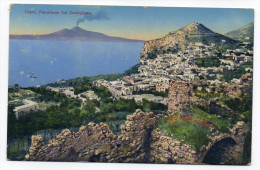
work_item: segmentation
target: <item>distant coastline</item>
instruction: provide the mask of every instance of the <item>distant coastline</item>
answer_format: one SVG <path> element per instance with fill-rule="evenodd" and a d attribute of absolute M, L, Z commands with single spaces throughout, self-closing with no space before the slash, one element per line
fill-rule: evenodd
<path fill-rule="evenodd" d="M 37 40 L 68 40 L 87 41 L 95 41 L 114 42 L 145 42 L 144 40 L 130 39 L 125 38 L 121 37 L 108 36 L 108 35 L 102 33 L 85 30 L 79 27 L 74 27 L 71 29 L 63 29 L 49 34 L 35 35 L 9 35 L 9 38 L 12 39 L 18 39 Z"/>

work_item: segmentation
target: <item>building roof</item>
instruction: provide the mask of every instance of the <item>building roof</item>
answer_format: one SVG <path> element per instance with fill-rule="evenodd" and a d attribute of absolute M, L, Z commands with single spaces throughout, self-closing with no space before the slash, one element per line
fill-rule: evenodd
<path fill-rule="evenodd" d="M 19 109 L 23 109 L 39 104 L 37 103 L 27 99 L 26 99 L 24 100 L 23 101 L 24 105 L 19 106 L 15 107 L 14 111 L 21 110 Z"/>

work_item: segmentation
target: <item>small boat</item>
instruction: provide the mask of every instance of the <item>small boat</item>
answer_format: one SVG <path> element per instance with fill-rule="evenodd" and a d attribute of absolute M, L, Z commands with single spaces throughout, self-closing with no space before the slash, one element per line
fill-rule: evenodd
<path fill-rule="evenodd" d="M 36 77 L 38 76 L 34 75 L 34 72 L 30 72 L 29 75 L 30 78 L 38 78 Z"/>

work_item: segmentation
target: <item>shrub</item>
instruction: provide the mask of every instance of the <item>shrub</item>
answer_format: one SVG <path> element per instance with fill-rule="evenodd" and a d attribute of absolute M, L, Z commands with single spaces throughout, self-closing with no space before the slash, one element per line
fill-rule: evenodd
<path fill-rule="evenodd" d="M 211 57 L 213 58 L 197 58 L 195 61 L 196 65 L 198 65 L 198 67 L 216 67 L 220 66 L 220 62 L 221 63 L 219 59 L 215 57 Z"/>
<path fill-rule="evenodd" d="M 210 127 L 212 126 L 221 132 L 228 132 L 230 127 L 231 127 L 231 123 L 230 120 L 228 120 L 224 119 L 220 116 L 209 114 L 199 108 L 200 107 L 193 106 L 193 107 L 189 109 L 189 113 L 184 111 L 170 117 L 164 117 L 159 120 L 156 125 L 157 129 L 158 128 L 166 135 L 177 139 L 184 143 L 191 145 L 193 148 L 198 150 L 200 147 L 208 143 L 211 133 Z"/>
<path fill-rule="evenodd" d="M 222 118 L 220 116 L 209 114 L 203 111 L 199 108 L 195 106 L 191 109 L 193 110 L 195 114 L 194 115 L 195 118 L 202 121 L 205 121 L 211 124 L 218 130 L 222 132 L 227 132 L 231 126 L 231 125 L 230 121 Z"/>
<path fill-rule="evenodd" d="M 156 127 L 158 128 L 166 135 L 177 139 L 184 143 L 191 145 L 193 148 L 197 150 L 202 146 L 208 143 L 211 132 L 208 128 L 203 127 L 203 126 L 198 124 L 194 124 L 192 121 L 188 121 L 180 119 L 180 117 L 176 116 L 172 116 L 174 117 L 166 118 L 162 118 L 157 122 Z"/>

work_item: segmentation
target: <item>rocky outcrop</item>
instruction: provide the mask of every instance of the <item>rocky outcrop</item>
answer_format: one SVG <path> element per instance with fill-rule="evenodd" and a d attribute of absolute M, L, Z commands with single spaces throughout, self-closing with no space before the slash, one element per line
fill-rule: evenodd
<path fill-rule="evenodd" d="M 245 138 L 248 131 L 247 125 L 242 121 L 239 122 L 230 129 L 228 133 L 221 133 L 215 129 L 211 129 L 212 133 L 207 144 L 202 146 L 196 150 L 190 145 L 171 137 L 167 136 L 157 128 L 153 129 L 154 125 L 160 116 L 150 113 L 145 113 L 140 110 L 136 110 L 134 114 L 127 116 L 127 120 L 121 127 L 121 132 L 118 136 L 114 134 L 105 123 L 90 123 L 86 126 L 81 126 L 78 132 L 71 132 L 67 129 L 63 130 L 60 134 L 45 144 L 41 136 L 32 136 L 32 142 L 29 152 L 26 156 L 26 159 L 32 161 L 71 161 L 94 162 L 106 162 L 159 163 L 190 164 L 241 164 L 242 160 L 243 150 Z"/>
<path fill-rule="evenodd" d="M 234 46 L 238 44 L 238 42 L 223 35 L 214 32 L 203 25 L 199 23 L 192 23 L 176 31 L 173 31 L 169 33 L 165 36 L 161 38 L 153 40 L 147 41 L 146 41 L 142 50 L 141 55 L 143 57 L 147 57 L 149 53 L 156 53 L 156 51 L 171 49 L 183 49 L 190 43 L 194 42 L 206 44 L 210 44 L 213 43 L 217 45 L 219 44 L 223 44 L 221 40 L 225 40 L 225 46 Z"/>
<path fill-rule="evenodd" d="M 94 124 L 96 123 L 90 123 L 86 126 L 81 126 L 78 132 L 71 132 L 67 129 L 63 130 L 59 135 L 45 144 L 44 144 L 42 136 L 32 136 L 32 142 L 29 153 L 26 157 L 27 160 L 36 161 L 65 161 L 108 162 L 147 162 L 147 153 L 149 149 L 149 143 L 150 133 L 154 124 L 155 124 L 159 117 L 152 113 L 145 113 L 140 110 L 136 110 L 135 114 L 128 115 L 125 123 L 121 127 L 121 132 L 118 136 L 114 134 L 105 123 Z"/>
<path fill-rule="evenodd" d="M 152 131 L 150 149 L 150 162 L 161 163 L 189 164 L 233 164 L 242 165 L 243 147 L 246 135 L 248 131 L 247 126 L 244 121 L 240 121 L 227 133 L 221 133 L 213 129 L 212 130 L 213 132 L 209 139 L 209 142 L 205 145 L 201 146 L 198 150 L 194 149 L 193 147 L 178 140 L 167 136 L 162 133 L 159 129 L 155 129 Z"/>

